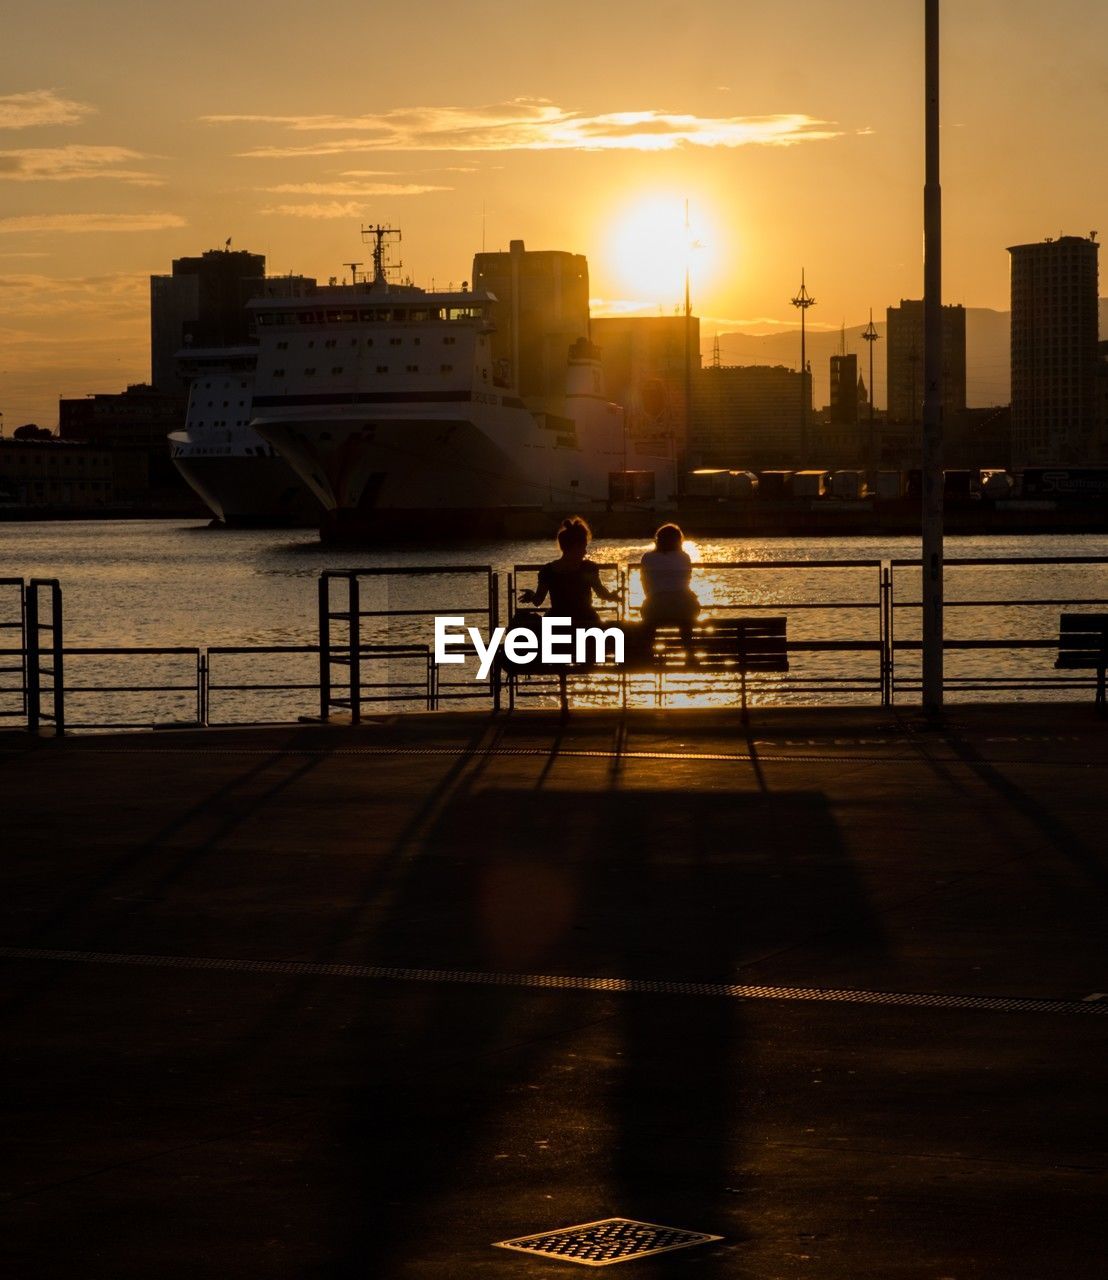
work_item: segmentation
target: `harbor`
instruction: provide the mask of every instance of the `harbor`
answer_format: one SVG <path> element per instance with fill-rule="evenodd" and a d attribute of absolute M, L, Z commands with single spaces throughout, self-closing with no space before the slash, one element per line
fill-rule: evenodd
<path fill-rule="evenodd" d="M 868 15 L 709 5 L 660 15 L 627 4 L 531 11 L 443 1 L 386 16 L 348 5 L 224 7 L 217 19 L 45 3 L 11 18 L 14 78 L 0 90 L 0 346 L 0 1090 L 5 1102 L 0 1237 L 12 1280 L 553 1280 L 612 1265 L 644 1280 L 1041 1280 L 1099 1275 L 1108 1251 L 1104 1089 L 1108 1042 L 1108 344 L 1096 215 L 1108 188 L 1095 164 L 1108 15 L 1062 0 L 1045 25 L 1001 5 L 894 5 Z"/>

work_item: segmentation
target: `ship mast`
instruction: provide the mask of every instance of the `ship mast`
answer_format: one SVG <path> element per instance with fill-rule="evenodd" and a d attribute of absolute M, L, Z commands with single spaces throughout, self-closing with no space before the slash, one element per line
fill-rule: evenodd
<path fill-rule="evenodd" d="M 386 264 L 387 246 L 387 239 L 394 236 L 398 243 L 403 238 L 399 229 L 379 224 L 371 226 L 362 226 L 361 231 L 363 242 L 372 242 L 373 279 L 372 284 L 376 286 L 383 286 L 387 284 L 387 272 L 391 270 L 400 270 L 402 263 Z"/>

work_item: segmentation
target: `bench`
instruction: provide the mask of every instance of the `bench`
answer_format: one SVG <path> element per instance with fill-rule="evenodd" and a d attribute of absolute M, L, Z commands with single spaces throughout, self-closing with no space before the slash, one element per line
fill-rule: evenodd
<path fill-rule="evenodd" d="M 754 674 L 789 671 L 786 616 L 708 618 L 693 626 L 694 663 L 688 661 L 677 626 L 659 625 L 655 631 L 653 646 L 648 651 L 645 627 L 639 622 L 602 623 L 606 626 L 617 626 L 625 635 L 625 661 L 620 666 L 612 662 L 550 666 L 512 663 L 501 657 L 500 667 L 509 687 L 510 705 L 514 705 L 515 686 L 520 676 L 558 676 L 561 710 L 568 711 L 568 675 L 596 671 L 626 674 L 655 674 L 660 679 L 676 673 L 739 678 L 742 716 L 747 717 L 747 676 Z M 521 611 L 512 620 L 512 626 L 537 626 L 542 615 L 537 611 Z"/>
<path fill-rule="evenodd" d="M 1108 663 L 1108 614 L 1069 614 L 1060 614 L 1058 652 L 1055 668 L 1069 670 L 1095 670 L 1097 674 L 1095 703 L 1102 712 L 1105 706 L 1106 670 Z"/>

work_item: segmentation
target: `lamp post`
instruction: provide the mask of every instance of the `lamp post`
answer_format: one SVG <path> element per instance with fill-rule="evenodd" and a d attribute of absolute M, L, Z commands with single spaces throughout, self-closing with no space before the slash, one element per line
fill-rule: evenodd
<path fill-rule="evenodd" d="M 800 443 L 800 468 L 807 466 L 808 399 L 806 348 L 806 311 L 817 302 L 806 290 L 804 269 L 802 267 L 802 282 L 798 293 L 790 300 L 792 305 L 800 311 L 801 321 L 801 420 Z"/>
<path fill-rule="evenodd" d="M 925 135 L 926 173 L 924 195 L 924 391 L 922 446 L 922 501 L 921 524 L 922 577 L 922 702 L 925 713 L 932 718 L 940 716 L 943 704 L 943 497 L 942 441 L 943 431 L 942 377 L 941 240 L 941 211 L 939 105 L 939 0 L 925 0 Z"/>
<path fill-rule="evenodd" d="M 874 344 L 880 337 L 873 320 L 871 307 L 868 326 L 861 335 L 868 345 L 869 357 L 869 423 L 868 462 L 869 478 L 875 485 L 876 479 L 875 408 L 874 403 Z"/>
<path fill-rule="evenodd" d="M 691 376 L 691 249 L 689 209 L 689 201 L 686 197 L 684 226 L 685 240 L 684 305 L 684 446 L 675 477 L 678 495 L 683 494 L 683 474 L 687 460 L 691 430 L 692 399 Z"/>

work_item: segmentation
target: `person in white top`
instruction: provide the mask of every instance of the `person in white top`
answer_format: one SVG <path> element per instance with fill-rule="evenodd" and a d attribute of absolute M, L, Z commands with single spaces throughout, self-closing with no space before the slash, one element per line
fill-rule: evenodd
<path fill-rule="evenodd" d="M 656 628 L 661 625 L 676 625 L 679 629 L 689 665 L 696 665 L 692 644 L 692 626 L 700 612 L 700 603 L 690 586 L 693 562 L 683 547 L 683 532 L 676 524 L 665 524 L 655 533 L 655 548 L 642 555 L 641 568 L 644 590 L 644 600 L 641 611 L 645 631 L 644 643 L 652 650 Z"/>

